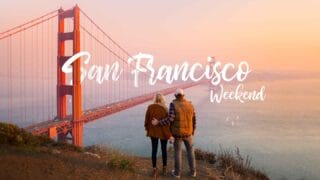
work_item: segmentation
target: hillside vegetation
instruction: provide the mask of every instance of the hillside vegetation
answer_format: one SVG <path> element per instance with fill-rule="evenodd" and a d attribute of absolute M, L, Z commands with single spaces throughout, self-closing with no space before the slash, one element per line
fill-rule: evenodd
<path fill-rule="evenodd" d="M 108 147 L 98 146 L 93 146 L 81 148 L 65 143 L 56 142 L 44 136 L 34 136 L 12 124 L 0 123 L 0 179 L 96 179 L 152 179 L 151 172 L 152 171 L 150 158 L 130 156 Z M 227 150 L 221 150 L 216 154 L 196 149 L 197 169 L 197 179 L 269 179 L 266 175 L 260 171 L 253 168 L 248 157 L 243 158 L 237 148 L 235 151 Z M 188 164 L 185 157 L 183 160 L 182 179 L 188 179 Z M 173 169 L 173 164 L 172 149 L 169 149 L 168 166 L 168 170 Z M 173 179 L 169 175 L 165 176 L 161 175 L 161 169 L 158 179 Z M 157 161 L 161 166 L 161 158 Z"/>

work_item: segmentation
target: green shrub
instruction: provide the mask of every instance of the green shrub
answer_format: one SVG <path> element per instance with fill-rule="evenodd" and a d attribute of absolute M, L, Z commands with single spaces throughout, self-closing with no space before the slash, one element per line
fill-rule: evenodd
<path fill-rule="evenodd" d="M 4 123 L 0 123 L 0 144 L 12 145 L 19 146 L 35 146 L 40 145 L 44 143 L 53 142 L 49 138 L 37 136 L 33 136 L 32 134 L 27 132 L 23 129 L 20 128 L 15 125 Z"/>
<path fill-rule="evenodd" d="M 65 143 L 63 142 L 56 142 L 48 137 L 49 136 L 41 136 L 33 135 L 30 133 L 21 128 L 17 127 L 16 125 L 5 123 L 0 122 L 0 145 L 11 145 L 15 146 L 34 147 L 41 146 L 56 147 L 74 151 L 82 151 L 82 148 L 74 146 L 75 145 Z"/>

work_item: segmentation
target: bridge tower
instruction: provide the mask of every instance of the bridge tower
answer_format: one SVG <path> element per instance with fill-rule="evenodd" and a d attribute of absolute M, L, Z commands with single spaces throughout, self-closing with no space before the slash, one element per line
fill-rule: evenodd
<path fill-rule="evenodd" d="M 66 74 L 62 70 L 62 65 L 73 55 L 79 52 L 80 52 L 80 8 L 76 5 L 75 7 L 69 10 L 64 11 L 63 8 L 59 9 L 58 22 L 58 45 L 57 68 L 57 119 L 61 120 L 65 119 L 67 114 L 67 103 L 66 96 L 71 94 L 72 98 L 72 141 L 74 145 L 78 146 L 82 146 L 82 135 L 83 123 L 81 119 L 82 111 L 82 93 L 80 77 L 81 76 L 80 67 L 81 65 L 80 58 L 73 62 L 72 67 L 72 85 L 66 85 Z M 73 54 L 71 55 L 65 55 L 65 41 L 73 41 Z M 73 32 L 65 32 L 65 19 L 72 18 L 73 20 Z M 67 132 L 58 135 L 58 140 L 65 140 Z"/>

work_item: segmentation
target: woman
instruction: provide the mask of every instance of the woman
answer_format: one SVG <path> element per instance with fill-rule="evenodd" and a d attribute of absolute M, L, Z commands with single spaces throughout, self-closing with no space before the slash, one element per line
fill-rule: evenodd
<path fill-rule="evenodd" d="M 169 126 L 159 126 L 161 125 L 153 126 L 151 122 L 153 118 L 160 119 L 164 118 L 168 115 L 168 110 L 166 106 L 164 96 L 161 94 L 156 94 L 154 99 L 154 103 L 148 106 L 148 108 L 145 117 L 145 129 L 147 132 L 147 136 L 150 137 L 152 146 L 152 158 L 153 172 L 153 176 L 156 177 L 158 173 L 157 166 L 157 157 L 158 143 L 160 138 L 162 154 L 163 168 L 163 174 L 166 175 L 167 173 L 167 145 L 168 139 L 173 142 L 173 138 L 169 128 Z"/>

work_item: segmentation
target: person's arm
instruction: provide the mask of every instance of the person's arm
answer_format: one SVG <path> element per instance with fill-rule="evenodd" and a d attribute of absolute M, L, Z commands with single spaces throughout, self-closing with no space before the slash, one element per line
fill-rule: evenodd
<path fill-rule="evenodd" d="M 159 119 L 159 123 L 161 126 L 170 125 L 170 123 L 174 121 L 175 117 L 175 111 L 173 103 L 170 103 L 169 111 L 168 116 L 160 120 Z"/>

